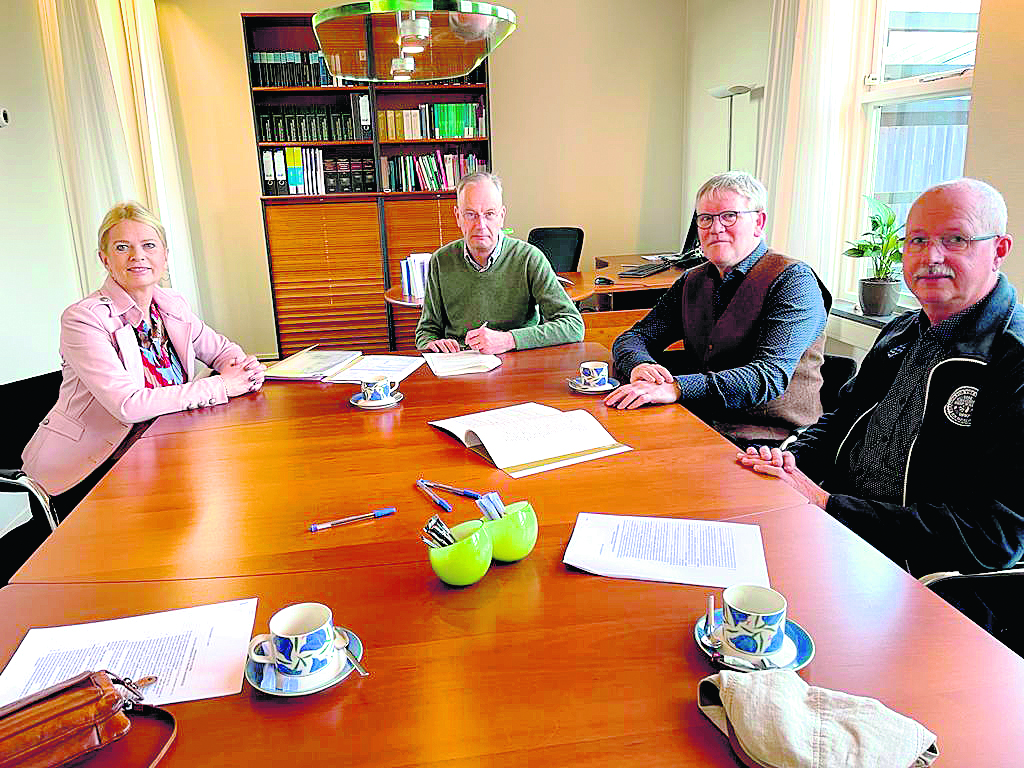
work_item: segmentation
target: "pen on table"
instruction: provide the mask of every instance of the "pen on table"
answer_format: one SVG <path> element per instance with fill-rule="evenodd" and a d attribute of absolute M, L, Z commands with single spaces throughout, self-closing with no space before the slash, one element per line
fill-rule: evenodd
<path fill-rule="evenodd" d="M 420 479 L 420 482 L 429 487 L 439 489 L 458 495 L 473 499 L 477 499 L 481 497 L 481 494 L 471 490 L 458 488 L 444 484 Z"/>
<path fill-rule="evenodd" d="M 573 285 L 575 284 L 570 280 L 566 278 L 556 274 L 556 279 L 564 284 Z"/>
<path fill-rule="evenodd" d="M 416 482 L 417 487 L 421 489 L 434 503 L 446 512 L 452 512 L 452 506 L 446 501 L 433 492 L 425 483 L 422 479 Z"/>
<path fill-rule="evenodd" d="M 371 512 L 352 516 L 323 523 L 317 523 L 310 525 L 309 531 L 316 532 L 338 526 L 348 523 L 371 518 L 377 518 L 394 514 L 397 510 L 393 507 L 388 507 L 375 510 Z"/>

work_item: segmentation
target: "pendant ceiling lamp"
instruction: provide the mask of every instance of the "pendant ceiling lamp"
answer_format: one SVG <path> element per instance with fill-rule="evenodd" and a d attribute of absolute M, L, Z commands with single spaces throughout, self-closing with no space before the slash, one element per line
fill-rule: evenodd
<path fill-rule="evenodd" d="M 502 6 L 465 0 L 361 0 L 322 10 L 313 16 L 313 28 L 331 74 L 350 80 L 376 82 L 441 80 L 465 76 L 483 61 L 516 29 L 516 13 Z"/>

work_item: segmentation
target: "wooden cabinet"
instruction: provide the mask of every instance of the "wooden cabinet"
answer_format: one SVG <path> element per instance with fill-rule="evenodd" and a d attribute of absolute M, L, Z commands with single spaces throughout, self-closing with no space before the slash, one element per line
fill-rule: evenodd
<path fill-rule="evenodd" d="M 461 236 L 453 217 L 454 183 L 465 171 L 488 167 L 490 160 L 488 86 L 484 65 L 462 81 L 433 83 L 335 83 L 318 64 L 317 45 L 308 14 L 243 14 L 242 22 L 250 79 L 258 168 L 264 182 L 262 204 L 280 355 L 287 355 L 313 344 L 372 352 L 414 349 L 414 333 L 419 311 L 388 307 L 382 295 L 389 286 L 401 283 L 401 261 L 411 253 L 432 251 Z"/>

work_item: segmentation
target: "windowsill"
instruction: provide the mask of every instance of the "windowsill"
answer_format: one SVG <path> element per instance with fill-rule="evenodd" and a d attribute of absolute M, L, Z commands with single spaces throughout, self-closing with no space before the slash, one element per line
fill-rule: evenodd
<path fill-rule="evenodd" d="M 880 329 L 899 315 L 902 314 L 902 310 L 896 314 L 880 316 L 866 316 L 856 309 L 856 305 L 850 302 L 839 300 L 835 300 L 831 309 L 831 314 L 836 316 L 874 328 Z"/>

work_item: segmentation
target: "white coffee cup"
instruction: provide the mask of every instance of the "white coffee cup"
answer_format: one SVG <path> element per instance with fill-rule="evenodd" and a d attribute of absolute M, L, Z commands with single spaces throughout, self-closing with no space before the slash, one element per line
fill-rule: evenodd
<path fill-rule="evenodd" d="M 276 612 L 269 622 L 270 633 L 257 635 L 250 641 L 248 655 L 255 662 L 275 665 L 277 673 L 298 681 L 300 685 L 312 684 L 322 679 L 328 679 L 337 672 L 339 656 L 336 639 L 340 631 L 335 628 L 331 610 L 328 606 L 318 603 L 301 603 L 288 606 Z M 269 653 L 264 653 L 265 643 L 269 646 Z"/>
<path fill-rule="evenodd" d="M 608 363 L 600 361 L 589 361 L 579 364 L 580 378 L 582 386 L 590 388 L 604 387 L 608 385 Z"/>
<path fill-rule="evenodd" d="M 723 592 L 723 611 L 722 638 L 729 647 L 729 651 L 753 658 L 769 656 L 782 648 L 785 637 L 787 602 L 782 594 L 772 589 L 756 585 L 733 585 Z"/>
<path fill-rule="evenodd" d="M 379 376 L 372 379 L 366 380 L 361 383 L 362 396 L 363 402 L 368 404 L 379 403 L 388 403 L 394 401 L 394 396 L 397 391 L 399 386 L 398 382 L 391 380 L 386 376 Z"/>

